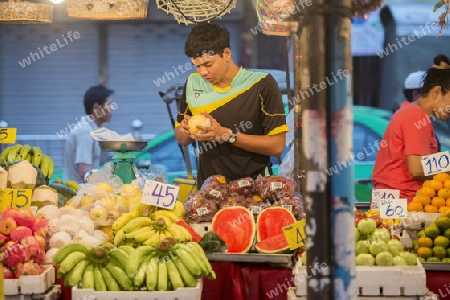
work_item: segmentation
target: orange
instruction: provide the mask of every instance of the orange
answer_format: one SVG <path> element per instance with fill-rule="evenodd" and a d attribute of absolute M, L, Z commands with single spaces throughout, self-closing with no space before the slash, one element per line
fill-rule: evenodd
<path fill-rule="evenodd" d="M 433 176 L 433 180 L 437 180 L 443 182 L 446 180 L 450 180 L 450 175 L 446 173 L 439 173 Z"/>
<path fill-rule="evenodd" d="M 430 248 L 426 247 L 420 247 L 417 249 L 417 253 L 416 253 L 418 257 L 427 258 L 432 256 L 432 250 Z"/>
<path fill-rule="evenodd" d="M 443 206 L 439 208 L 438 211 L 439 213 L 446 214 L 450 212 L 450 206 Z"/>
<path fill-rule="evenodd" d="M 422 187 L 430 187 L 430 184 L 431 180 L 425 180 L 423 184 L 422 183 Z"/>
<path fill-rule="evenodd" d="M 443 188 L 439 190 L 437 194 L 438 196 L 443 198 L 445 199 L 449 199 L 450 197 L 450 189 L 444 188 Z"/>
<path fill-rule="evenodd" d="M 426 196 L 430 197 L 430 198 L 435 196 L 436 194 L 436 192 L 434 188 L 430 187 L 424 187 L 419 190 L 418 190 L 416 195 Z"/>
<path fill-rule="evenodd" d="M 438 208 L 436 206 L 432 205 L 426 205 L 423 210 L 424 212 L 429 213 L 436 213 L 438 212 Z"/>
<path fill-rule="evenodd" d="M 450 180 L 445 180 L 443 184 L 444 184 L 444 188 L 450 189 Z"/>
<path fill-rule="evenodd" d="M 450 198 L 446 200 L 446 206 L 449 206 L 450 208 Z"/>
<path fill-rule="evenodd" d="M 443 188 L 443 183 L 441 181 L 435 180 L 434 179 L 430 181 L 429 186 L 429 187 L 435 189 L 433 190 L 437 191 Z"/>
<path fill-rule="evenodd" d="M 427 237 L 421 237 L 417 239 L 417 245 L 420 247 L 424 247 L 431 248 L 433 245 L 433 240 L 431 238 Z"/>
<path fill-rule="evenodd" d="M 412 201 L 414 202 L 410 202 L 407 206 L 407 210 L 411 212 L 418 212 L 423 211 L 423 207 L 421 203 L 416 201 Z"/>
<path fill-rule="evenodd" d="M 437 207 L 438 208 L 443 207 L 441 206 L 445 206 L 446 202 L 447 201 L 443 198 L 441 197 L 433 197 L 431 201 L 431 205 L 433 205 Z"/>
<path fill-rule="evenodd" d="M 424 196 L 415 196 L 412 201 L 416 201 L 421 203 L 423 207 L 424 206 L 428 205 L 432 202 L 431 201 L 430 197 Z"/>

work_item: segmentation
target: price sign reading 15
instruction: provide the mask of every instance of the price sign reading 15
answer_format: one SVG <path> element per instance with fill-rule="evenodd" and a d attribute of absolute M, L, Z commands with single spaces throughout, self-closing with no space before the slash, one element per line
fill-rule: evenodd
<path fill-rule="evenodd" d="M 446 151 L 444 152 L 440 152 L 425 156 L 422 156 L 421 159 L 422 166 L 424 171 L 424 175 L 427 176 L 437 174 L 442 172 L 446 172 L 450 171 L 450 160 L 449 153 L 450 152 Z"/>
<path fill-rule="evenodd" d="M 14 144 L 16 141 L 16 135 L 17 129 L 15 128 L 0 128 L 0 144 Z"/>
<path fill-rule="evenodd" d="M 12 189 L 6 188 L 8 189 L 0 189 L 0 212 L 2 212 L 9 207 L 22 208 L 29 208 L 31 204 L 32 194 L 32 189 Z"/>
<path fill-rule="evenodd" d="M 402 198 L 398 199 L 385 199 L 380 201 L 380 216 L 382 219 L 385 218 L 406 218 L 407 216 L 407 199 L 405 198 Z"/>
<path fill-rule="evenodd" d="M 152 205 L 168 209 L 173 209 L 175 205 L 175 201 L 176 201 L 179 190 L 179 186 L 172 185 L 159 182 L 160 181 L 147 180 L 144 187 L 143 192 L 143 196 L 141 202 L 145 204 Z"/>
<path fill-rule="evenodd" d="M 400 196 L 400 190 L 392 189 L 372 189 L 371 209 L 376 210 L 380 210 L 380 204 L 381 200 L 390 199 L 398 199 Z"/>

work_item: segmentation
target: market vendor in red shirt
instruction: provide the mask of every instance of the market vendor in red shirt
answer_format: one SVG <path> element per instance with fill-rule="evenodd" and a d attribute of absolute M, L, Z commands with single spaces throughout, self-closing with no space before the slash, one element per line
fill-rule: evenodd
<path fill-rule="evenodd" d="M 422 97 L 415 103 L 408 105 L 403 105 L 393 116 L 384 134 L 381 144 L 386 146 L 379 148 L 372 176 L 375 189 L 391 189 L 400 190 L 400 198 L 407 198 L 410 203 L 416 193 L 422 187 L 423 181 L 431 178 L 425 177 L 421 162 L 421 157 L 438 152 L 438 146 L 431 119 L 446 120 L 450 118 L 450 59 L 444 55 L 439 55 L 435 57 L 433 66 L 427 71 L 423 80 Z"/>

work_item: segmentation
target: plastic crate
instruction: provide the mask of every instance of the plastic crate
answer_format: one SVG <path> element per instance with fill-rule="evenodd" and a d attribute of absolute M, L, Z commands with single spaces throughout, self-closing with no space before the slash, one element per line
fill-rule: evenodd
<path fill-rule="evenodd" d="M 58 300 L 60 295 L 61 290 L 59 285 L 53 285 L 48 291 L 43 294 L 22 295 L 7 295 L 5 296 L 5 300 L 53 300 Z"/>
<path fill-rule="evenodd" d="M 4 291 L 5 295 L 21 295 L 40 294 L 44 294 L 55 282 L 55 271 L 53 266 L 46 266 L 46 270 L 42 274 L 38 275 L 21 276 L 19 279 L 8 279 L 4 280 Z"/>
<path fill-rule="evenodd" d="M 427 294 L 426 281 L 426 275 L 425 270 L 418 259 L 416 266 L 374 266 L 370 267 L 360 266 L 356 266 L 356 279 L 357 296 L 423 296 Z M 306 277 L 306 267 L 301 266 L 301 261 L 299 260 L 293 270 L 296 286 L 295 296 L 307 296 Z M 299 280 L 302 275 L 304 280 Z"/>
<path fill-rule="evenodd" d="M 108 300 L 179 300 L 201 300 L 201 295 L 202 293 L 203 283 L 201 279 L 197 283 L 197 287 L 185 288 L 180 288 L 174 291 L 136 291 L 102 292 L 96 291 L 92 289 L 80 289 L 76 287 L 72 288 L 72 300 L 83 299 Z"/>

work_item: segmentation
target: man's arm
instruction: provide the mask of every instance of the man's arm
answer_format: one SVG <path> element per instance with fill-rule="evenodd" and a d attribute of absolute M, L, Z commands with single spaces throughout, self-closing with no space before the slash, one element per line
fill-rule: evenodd
<path fill-rule="evenodd" d="M 193 141 L 193 139 L 189 137 L 189 130 L 185 127 L 182 125 L 184 121 L 183 120 L 182 124 L 174 129 L 175 137 L 179 144 L 183 146 L 185 146 L 191 144 Z"/>
<path fill-rule="evenodd" d="M 78 164 L 77 165 L 77 171 L 79 176 L 83 179 L 85 174 L 92 169 L 92 166 L 88 164 L 80 163 Z"/>
<path fill-rule="evenodd" d="M 280 156 L 283 152 L 286 139 L 286 133 L 284 132 L 279 134 L 273 135 L 248 135 L 240 133 L 237 133 L 237 137 L 236 141 L 234 145 L 247 151 L 269 156 Z"/>

